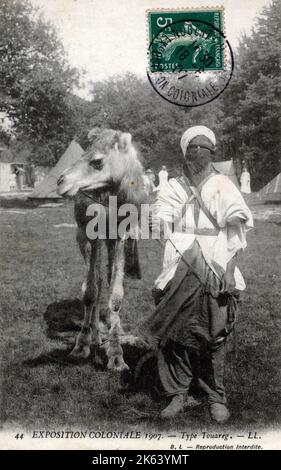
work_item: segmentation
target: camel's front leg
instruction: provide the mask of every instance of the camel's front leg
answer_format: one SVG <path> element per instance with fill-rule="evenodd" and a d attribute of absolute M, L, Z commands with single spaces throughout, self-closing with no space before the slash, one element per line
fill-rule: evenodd
<path fill-rule="evenodd" d="M 110 318 L 110 323 L 109 340 L 107 349 L 108 363 L 108 369 L 112 369 L 120 371 L 127 369 L 129 369 L 123 358 L 123 351 L 121 346 L 119 337 L 120 333 L 123 333 L 120 321 L 120 314 L 124 293 L 123 283 L 124 279 L 125 254 L 124 251 L 124 240 L 117 240 L 115 248 L 115 254 L 113 262 L 112 276 L 111 293 L 109 302 Z"/>
<path fill-rule="evenodd" d="M 89 264 L 89 269 L 87 274 L 86 285 L 84 296 L 84 316 L 82 328 L 76 339 L 76 343 L 71 355 L 78 358 L 87 358 L 90 354 L 90 349 L 91 343 L 97 346 L 101 344 L 99 329 L 99 321 L 100 299 L 101 287 L 102 283 L 100 270 L 101 266 L 101 245 L 99 239 L 91 245 L 91 250 Z"/>

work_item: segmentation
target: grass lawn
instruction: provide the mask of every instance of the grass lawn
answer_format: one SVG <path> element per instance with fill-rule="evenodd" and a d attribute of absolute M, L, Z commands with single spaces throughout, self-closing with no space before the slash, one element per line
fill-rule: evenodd
<path fill-rule="evenodd" d="M 161 423 L 156 415 L 164 404 L 143 393 L 124 395 L 117 392 L 119 376 L 95 367 L 93 357 L 81 364 L 67 363 L 66 353 L 71 347 L 76 333 L 73 326 L 77 329 L 81 318 L 80 305 L 77 300 L 76 317 L 72 311 L 74 302 L 64 303 L 81 297 L 81 285 L 84 273 L 84 266 L 76 244 L 73 226 L 55 227 L 56 224 L 73 224 L 71 202 L 65 206 L 56 208 L 14 209 L 0 209 L 1 235 L 0 247 L 1 279 L 1 339 L 2 421 L 11 428 L 30 429 L 57 429 L 134 430 L 203 429 L 217 428 L 210 420 L 205 406 L 191 408 L 174 423 Z M 227 429 L 245 429 L 250 426 L 256 429 L 275 428 L 281 425 L 281 403 L 280 399 L 281 381 L 281 305 L 278 282 L 280 278 L 281 216 L 280 206 L 278 214 L 272 213 L 269 220 L 256 220 L 255 228 L 248 235 L 248 248 L 240 265 L 247 283 L 235 336 L 229 342 L 225 382 L 232 416 Z M 151 287 L 160 270 L 161 264 L 161 249 L 154 241 L 144 241 L 139 244 L 143 276 L 141 281 L 126 280 L 126 296 L 123 307 L 123 323 L 127 330 L 132 330 L 139 320 L 153 310 Z M 60 323 L 55 314 L 60 309 L 65 328 L 60 334 L 54 334 Z M 68 307 L 70 318 L 67 325 Z"/>

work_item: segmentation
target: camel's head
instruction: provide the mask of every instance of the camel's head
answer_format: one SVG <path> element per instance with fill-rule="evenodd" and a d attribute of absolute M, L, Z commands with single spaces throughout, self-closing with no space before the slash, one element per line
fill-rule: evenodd
<path fill-rule="evenodd" d="M 57 183 L 57 190 L 59 195 L 66 196 L 75 196 L 80 189 L 84 191 L 116 187 L 116 191 L 125 202 L 139 203 L 141 199 L 144 188 L 142 166 L 138 158 L 137 152 L 132 143 L 132 138 L 131 134 L 109 129 L 93 129 L 88 135 L 90 142 L 90 146 L 78 161 L 61 175 Z"/>

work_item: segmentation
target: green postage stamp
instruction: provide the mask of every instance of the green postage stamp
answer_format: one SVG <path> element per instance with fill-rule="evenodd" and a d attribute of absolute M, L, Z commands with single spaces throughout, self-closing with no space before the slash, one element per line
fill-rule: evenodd
<path fill-rule="evenodd" d="M 160 72 L 169 73 L 219 71 L 224 70 L 224 58 L 225 38 L 223 30 L 223 26 L 224 13 L 223 7 L 219 7 L 214 9 L 190 10 L 156 10 L 148 11 L 149 43 L 149 68 L 150 72 Z"/>

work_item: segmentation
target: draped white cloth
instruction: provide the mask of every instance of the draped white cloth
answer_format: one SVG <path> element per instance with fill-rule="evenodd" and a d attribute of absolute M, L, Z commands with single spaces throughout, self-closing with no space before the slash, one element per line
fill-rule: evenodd
<path fill-rule="evenodd" d="M 203 185 L 201 191 L 201 197 L 206 207 L 217 222 L 219 228 L 218 230 L 200 208 L 198 222 L 196 227 L 194 216 L 194 196 L 189 196 L 179 182 L 175 179 L 171 179 L 159 192 L 153 208 L 153 227 L 162 221 L 167 229 L 173 221 L 177 220 L 176 229 L 169 237 L 171 241 L 166 240 L 162 272 L 155 282 L 156 287 L 163 289 L 169 281 L 173 278 L 182 254 L 191 247 L 196 238 L 200 246 L 205 260 L 217 276 L 221 277 L 221 270 L 225 271 L 228 263 L 238 251 L 246 248 L 246 231 L 253 227 L 253 218 L 240 192 L 227 176 L 220 174 L 213 174 Z M 245 290 L 245 283 L 240 270 L 236 266 L 234 274 L 237 290 Z M 185 214 L 181 211 L 186 206 Z"/>

